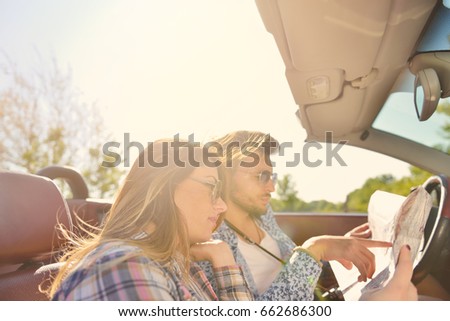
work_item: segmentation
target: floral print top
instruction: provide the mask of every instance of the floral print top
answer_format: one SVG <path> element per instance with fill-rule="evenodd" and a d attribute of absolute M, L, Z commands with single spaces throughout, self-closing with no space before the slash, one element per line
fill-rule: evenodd
<path fill-rule="evenodd" d="M 267 212 L 260 217 L 259 225 L 267 233 L 275 239 L 280 249 L 281 258 L 286 262 L 270 287 L 264 292 L 259 295 L 249 267 L 237 245 L 238 241 L 236 233 L 224 223 L 218 229 L 213 235 L 213 238 L 223 240 L 229 244 L 235 257 L 237 263 L 242 269 L 246 280 L 255 300 L 268 301 L 309 301 L 314 299 L 314 290 L 322 270 L 322 264 L 310 255 L 307 251 L 300 249 L 293 251 L 296 245 L 281 229 L 276 222 L 272 209 L 269 206 Z M 214 278 L 214 274 L 210 264 L 206 262 L 200 262 L 214 289 L 217 288 Z"/>

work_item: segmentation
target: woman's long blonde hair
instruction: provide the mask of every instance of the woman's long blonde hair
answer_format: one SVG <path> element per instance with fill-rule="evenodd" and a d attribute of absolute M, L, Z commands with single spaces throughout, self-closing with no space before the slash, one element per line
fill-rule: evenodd
<path fill-rule="evenodd" d="M 112 241 L 116 241 L 140 247 L 141 251 L 129 255 L 131 256 L 145 255 L 150 258 L 163 264 L 169 264 L 175 260 L 181 266 L 189 267 L 189 243 L 186 225 L 175 204 L 173 198 L 175 188 L 181 181 L 189 176 L 195 168 L 202 165 L 203 149 L 188 142 L 175 141 L 178 147 L 174 147 L 173 140 L 160 140 L 152 143 L 139 155 L 125 179 L 101 228 L 85 237 L 76 236 L 63 230 L 64 237 L 69 239 L 69 245 L 58 261 L 64 263 L 46 293 L 51 297 L 56 292 L 64 278 L 73 271 L 81 260 L 100 245 Z M 144 231 L 144 227 L 152 226 L 151 233 L 146 233 L 143 238 L 135 238 Z"/>

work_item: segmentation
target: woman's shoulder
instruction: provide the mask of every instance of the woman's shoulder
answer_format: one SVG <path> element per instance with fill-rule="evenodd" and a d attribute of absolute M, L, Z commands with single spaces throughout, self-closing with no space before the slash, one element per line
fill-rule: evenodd
<path fill-rule="evenodd" d="M 140 264 L 144 264 L 148 265 L 159 266 L 159 264 L 154 260 L 147 256 L 142 248 L 136 245 L 127 243 L 122 241 L 110 241 L 100 245 L 89 254 L 87 256 L 84 261 L 84 263 L 89 265 L 92 264 L 101 265 L 115 262 L 117 263 L 121 261 L 132 262 Z"/>
<path fill-rule="evenodd" d="M 145 252 L 140 246 L 119 241 L 111 241 L 100 245 L 83 259 L 79 264 L 77 270 L 83 274 L 97 275 L 98 273 L 105 275 L 109 274 L 114 275 L 121 274 L 125 275 L 130 273 L 134 275 L 139 275 L 145 278 L 167 278 L 169 273 L 167 267 L 162 263 L 145 254 Z"/>
<path fill-rule="evenodd" d="M 130 252 L 134 252 L 139 251 L 141 250 L 139 246 L 132 244 L 130 244 L 124 241 L 117 240 L 114 240 L 110 241 L 104 242 L 100 244 L 92 251 L 91 250 L 91 255 L 100 254 L 112 254 L 123 255 Z"/>
<path fill-rule="evenodd" d="M 164 267 L 156 261 L 145 255 L 143 250 L 138 246 L 124 242 L 118 242 L 114 241 L 101 244 L 87 255 L 64 281 L 55 298 L 59 299 L 92 300 L 103 299 L 107 297 L 115 300 L 119 297 L 133 298 L 131 300 L 146 298 L 158 298 L 166 292 L 162 294 L 154 289 L 165 288 L 173 295 L 175 287 L 174 283 Z"/>

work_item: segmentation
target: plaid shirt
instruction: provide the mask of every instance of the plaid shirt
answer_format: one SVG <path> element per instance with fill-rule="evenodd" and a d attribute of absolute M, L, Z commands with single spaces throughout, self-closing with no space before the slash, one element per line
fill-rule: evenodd
<path fill-rule="evenodd" d="M 223 300 L 251 300 L 252 296 L 243 277 L 239 266 L 230 266 L 213 269 L 218 287 L 218 293 L 216 294 L 201 268 L 196 264 L 192 262 L 188 277 L 184 279 L 181 277 L 180 268 L 173 264 L 170 268 L 162 265 L 143 255 L 139 256 L 134 255 L 140 248 L 115 242 L 102 245 L 84 259 L 79 265 L 62 283 L 52 300 L 85 300 L 89 301 L 102 300 L 111 300 L 115 301 L 124 300 L 132 301 L 137 300 Z"/>

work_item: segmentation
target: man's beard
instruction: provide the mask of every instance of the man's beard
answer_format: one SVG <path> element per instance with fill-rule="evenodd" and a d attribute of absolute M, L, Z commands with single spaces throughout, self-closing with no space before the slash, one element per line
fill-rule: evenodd
<path fill-rule="evenodd" d="M 238 190 L 236 193 L 232 192 L 230 196 L 230 200 L 236 205 L 246 212 L 249 216 L 253 218 L 258 219 L 263 215 L 265 214 L 267 210 L 267 206 L 264 206 L 264 208 L 253 205 L 250 201 L 245 201 L 235 195 L 239 195 L 239 194 Z"/>

